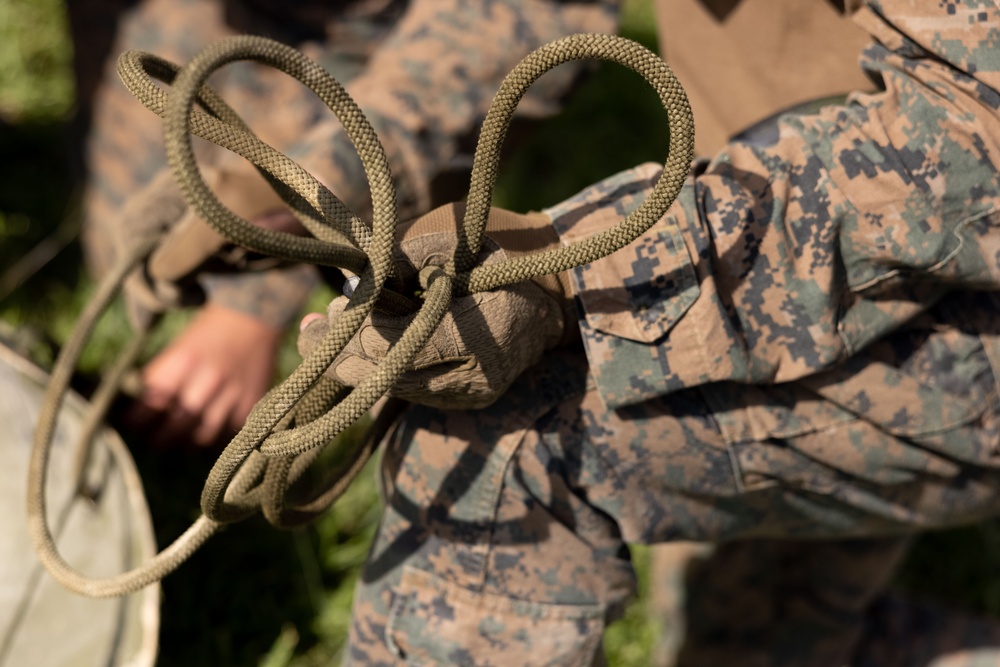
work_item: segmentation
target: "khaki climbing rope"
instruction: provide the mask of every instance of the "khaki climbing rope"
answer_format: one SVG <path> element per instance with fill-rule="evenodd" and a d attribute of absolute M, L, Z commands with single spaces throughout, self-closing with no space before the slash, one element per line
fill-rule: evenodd
<path fill-rule="evenodd" d="M 98 319 L 120 290 L 124 278 L 151 255 L 160 239 L 139 239 L 100 285 L 56 362 L 41 412 L 29 467 L 28 526 L 40 560 L 57 581 L 77 593 L 97 598 L 127 594 L 156 581 L 175 569 L 224 523 L 240 520 L 260 511 L 275 526 L 286 527 L 312 520 L 338 498 L 365 464 L 400 407 L 397 400 L 380 414 L 368 437 L 338 457 L 338 463 L 294 505 L 288 498 L 289 487 L 300 481 L 328 444 L 387 394 L 440 323 L 454 295 L 487 290 L 589 263 L 627 245 L 663 216 L 684 182 L 693 153 L 693 120 L 683 89 L 660 57 L 627 38 L 584 33 L 552 42 L 527 55 L 505 78 L 485 118 L 475 156 L 466 212 L 455 256 L 444 266 L 426 267 L 419 275 L 422 304 L 398 293 L 392 256 L 397 216 L 392 179 L 383 148 L 361 110 L 332 75 L 294 49 L 261 37 L 234 37 L 213 44 L 182 69 L 149 54 L 131 50 L 119 59 L 119 72 L 127 87 L 146 107 L 163 117 L 168 159 L 186 199 L 208 223 L 233 243 L 285 260 L 335 266 L 360 276 L 347 308 L 313 351 L 289 377 L 258 402 L 244 425 L 215 462 L 200 497 L 203 515 L 183 534 L 150 561 L 126 573 L 98 580 L 79 573 L 60 556 L 47 524 L 45 492 L 47 465 L 58 411 L 80 354 Z M 611 229 L 565 247 L 484 266 L 476 266 L 497 175 L 500 151 L 514 110 L 529 86 L 543 73 L 564 62 L 583 59 L 608 59 L 638 72 L 654 87 L 667 113 L 670 131 L 668 156 L 661 175 L 644 204 Z M 263 63 L 295 77 L 325 102 L 345 128 L 362 161 L 371 190 L 374 209 L 371 228 L 298 164 L 258 139 L 205 82 L 213 71 L 238 59 Z M 195 163 L 190 135 L 199 136 L 247 158 L 271 183 L 314 237 L 301 237 L 257 227 L 226 209 L 207 187 Z M 378 302 L 381 309 L 418 311 L 411 324 L 369 378 L 350 389 L 323 375 Z M 87 431 L 92 434 L 124 372 L 143 347 L 136 341 L 102 380 Z M 169 94 L 152 79 L 169 84 Z"/>

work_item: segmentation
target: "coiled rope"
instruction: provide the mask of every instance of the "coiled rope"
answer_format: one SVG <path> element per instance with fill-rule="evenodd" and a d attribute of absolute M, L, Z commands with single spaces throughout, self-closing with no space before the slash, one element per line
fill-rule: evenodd
<path fill-rule="evenodd" d="M 369 437 L 339 457 L 340 462 L 296 504 L 287 499 L 289 487 L 300 480 L 328 443 L 369 411 L 389 391 L 432 335 L 456 294 L 483 291 L 589 263 L 627 245 L 662 217 L 680 190 L 693 155 L 693 121 L 684 90 L 660 57 L 630 40 L 609 35 L 579 34 L 549 43 L 526 56 L 505 78 L 484 120 L 474 160 L 465 217 L 455 255 L 445 266 L 425 268 L 419 276 L 424 298 L 413 321 L 374 372 L 355 388 L 345 387 L 323 374 L 377 304 L 390 309 L 407 308 L 409 301 L 385 286 L 394 276 L 392 253 L 397 221 L 394 189 L 384 150 L 361 110 L 331 74 L 292 48 L 262 37 L 233 37 L 211 45 L 182 68 L 144 52 L 129 51 L 119 59 L 119 73 L 129 90 L 148 108 L 163 117 L 168 159 L 187 201 L 201 217 L 233 243 L 286 260 L 339 267 L 361 277 L 346 309 L 316 348 L 289 377 L 263 397 L 211 469 L 201 496 L 202 514 L 187 531 L 147 563 L 111 578 L 91 578 L 75 570 L 59 554 L 46 521 L 45 487 L 48 461 L 58 411 L 80 354 L 97 321 L 120 290 L 124 278 L 151 255 L 159 239 L 139 239 L 102 282 L 57 359 L 39 419 L 29 468 L 28 527 L 41 562 L 61 585 L 89 597 L 125 595 L 157 581 L 176 568 L 224 523 L 240 520 L 260 511 L 279 528 L 297 525 L 316 517 L 340 496 L 367 461 L 392 418 L 393 410 L 383 410 Z M 658 93 L 669 123 L 669 149 L 662 174 L 642 205 L 611 229 L 564 247 L 485 266 L 476 266 L 497 175 L 500 151 L 515 108 L 530 85 L 542 74 L 565 61 L 603 58 L 637 71 Z M 374 211 L 370 228 L 325 186 L 289 158 L 258 139 L 205 81 L 214 70 L 239 59 L 253 61 L 281 70 L 308 86 L 336 115 L 359 154 L 371 189 Z M 199 136 L 245 157 L 266 176 L 313 237 L 304 237 L 258 228 L 225 208 L 208 188 L 195 164 L 190 135 Z M 94 407 L 104 410 L 125 369 L 142 347 L 135 343 L 102 381 Z M 152 79 L 170 84 L 169 94 Z"/>

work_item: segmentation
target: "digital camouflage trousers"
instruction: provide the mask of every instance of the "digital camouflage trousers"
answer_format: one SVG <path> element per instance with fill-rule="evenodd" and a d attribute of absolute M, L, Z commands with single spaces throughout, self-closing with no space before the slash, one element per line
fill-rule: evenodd
<path fill-rule="evenodd" d="M 687 633 L 677 661 L 683 665 L 929 665 L 935 653 L 1000 642 L 992 626 L 972 624 L 932 641 L 916 615 L 908 628 L 886 620 L 886 608 L 871 608 L 916 531 L 975 522 L 996 514 L 1000 492 L 997 372 L 1000 368 L 999 298 L 989 293 L 957 293 L 839 368 L 786 385 L 713 384 L 610 412 L 595 391 L 582 351 L 570 348 L 551 355 L 488 409 L 464 412 L 413 407 L 389 437 L 380 470 L 385 509 L 378 535 L 358 587 L 346 661 L 350 664 L 547 665 L 601 664 L 603 629 L 620 614 L 636 585 L 627 544 L 694 540 L 720 543 L 714 554 L 688 568 Z M 995 652 L 990 662 L 939 662 L 934 664 L 998 664 Z"/>

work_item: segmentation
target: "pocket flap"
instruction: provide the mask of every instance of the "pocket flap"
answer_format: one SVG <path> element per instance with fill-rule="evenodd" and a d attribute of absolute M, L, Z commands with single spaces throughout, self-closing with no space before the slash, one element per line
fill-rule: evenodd
<path fill-rule="evenodd" d="M 617 337 L 648 344 L 656 343 L 664 337 L 695 301 L 699 292 L 696 274 L 679 229 L 671 219 L 665 219 L 646 232 L 627 247 L 582 269 L 578 274 L 584 286 L 579 295 L 588 324 L 592 328 Z"/>

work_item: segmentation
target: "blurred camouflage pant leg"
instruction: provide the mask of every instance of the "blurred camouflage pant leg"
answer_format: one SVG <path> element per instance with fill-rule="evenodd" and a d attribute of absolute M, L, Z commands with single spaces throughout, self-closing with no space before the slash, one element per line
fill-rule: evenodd
<path fill-rule="evenodd" d="M 878 540 L 811 541 L 739 541 L 718 545 L 681 543 L 656 546 L 650 578 L 652 607 L 663 629 L 653 664 L 659 667 L 693 667 L 723 665 L 849 665 L 853 667 L 905 667 L 910 666 L 967 667 L 1000 665 L 1000 622 L 883 593 L 894 570 L 903 558 L 910 541 L 907 537 Z"/>
<path fill-rule="evenodd" d="M 852 656 L 863 631 L 867 609 L 883 589 L 906 552 L 909 541 L 906 537 L 873 540 L 813 541 L 805 542 L 768 540 L 740 541 L 721 544 L 703 558 L 696 558 L 685 568 L 683 614 L 686 631 L 676 655 L 657 665 L 671 664 L 686 667 L 714 667 L 733 663 L 750 667 L 773 667 L 853 665 Z"/>
<path fill-rule="evenodd" d="M 908 667 L 912 665 L 936 667 L 994 667 L 1000 664 L 1000 622 L 953 610 L 946 610 L 929 604 L 906 600 L 889 594 L 876 601 L 867 612 L 863 633 L 850 667 Z"/>
<path fill-rule="evenodd" d="M 787 385 L 754 387 L 721 383 L 614 411 L 604 408 L 578 351 L 559 352 L 525 375 L 497 404 L 479 412 L 451 412 L 413 407 L 389 440 L 381 472 L 387 505 L 378 537 L 357 592 L 348 659 L 357 664 L 391 664 L 400 656 L 435 664 L 587 664 L 600 660 L 601 631 L 620 611 L 635 584 L 625 544 L 693 540 L 742 543 L 722 547 L 719 558 L 741 559 L 745 550 L 779 558 L 788 580 L 820 585 L 817 599 L 761 602 L 760 620 L 794 618 L 796 629 L 773 627 L 769 636 L 781 643 L 786 665 L 816 649 L 843 665 L 838 638 L 856 636 L 860 611 L 888 576 L 902 548 L 896 538 L 923 529 L 976 521 L 997 513 L 1000 477 L 997 471 L 998 407 L 994 369 L 1000 368 L 1000 341 L 995 327 L 996 298 L 987 294 L 957 295 L 839 369 Z M 805 547 L 776 541 L 847 540 Z M 698 602 L 710 611 L 721 603 L 708 596 Z M 762 592 L 787 585 L 778 576 Z"/>

